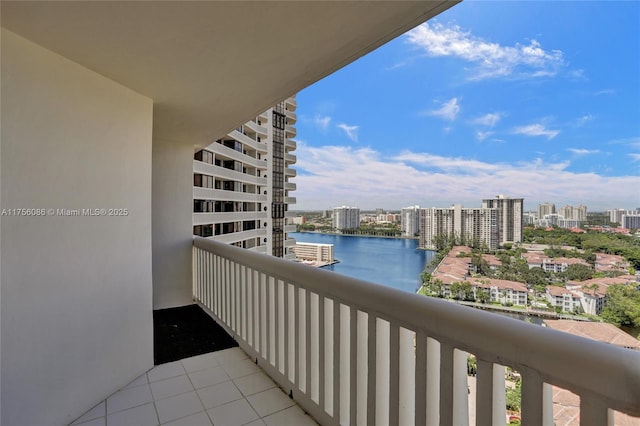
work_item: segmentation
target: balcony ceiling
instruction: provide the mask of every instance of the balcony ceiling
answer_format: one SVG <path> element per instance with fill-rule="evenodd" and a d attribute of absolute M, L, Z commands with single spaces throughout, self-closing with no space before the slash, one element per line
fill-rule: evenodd
<path fill-rule="evenodd" d="M 0 3 L 3 27 L 114 80 L 154 100 L 154 137 L 202 145 L 219 137 L 278 102 L 452 6 L 457 1 L 317 2 L 120 1 L 4 1 Z"/>

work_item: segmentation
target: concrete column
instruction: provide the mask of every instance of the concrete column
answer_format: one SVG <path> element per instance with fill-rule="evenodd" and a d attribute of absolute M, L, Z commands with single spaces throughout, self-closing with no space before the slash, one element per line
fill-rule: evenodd
<path fill-rule="evenodd" d="M 153 308 L 157 309 L 181 306 L 192 303 L 192 242 L 193 178 L 193 145 L 154 137 L 152 148 L 152 235 L 153 293 Z"/>

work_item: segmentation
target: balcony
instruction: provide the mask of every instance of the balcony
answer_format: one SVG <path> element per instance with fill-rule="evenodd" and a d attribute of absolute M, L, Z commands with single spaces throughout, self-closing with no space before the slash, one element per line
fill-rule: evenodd
<path fill-rule="evenodd" d="M 293 138 L 296 136 L 297 132 L 295 126 L 289 125 L 285 125 L 285 134 L 287 138 Z"/>
<path fill-rule="evenodd" d="M 297 116 L 295 112 L 292 111 L 287 109 L 286 111 L 285 109 L 285 115 L 287 118 L 287 122 L 290 124 L 295 124 L 297 120 Z"/>
<path fill-rule="evenodd" d="M 289 177 L 295 177 L 297 174 L 296 170 L 291 168 L 287 168 L 285 171 L 285 175 Z"/>
<path fill-rule="evenodd" d="M 244 351 L 309 414 L 321 424 L 423 424 L 432 425 L 469 424 L 470 405 L 478 425 L 496 425 L 505 423 L 505 365 L 522 374 L 522 423 L 532 425 L 553 425 L 552 385 L 576 393 L 580 400 L 580 425 L 614 425 L 614 410 L 637 416 L 640 412 L 640 353 L 558 332 L 523 322 L 460 306 L 441 300 L 426 298 L 275 258 L 264 256 L 196 237 L 194 241 L 194 297 L 236 340 Z M 470 352 L 478 358 L 478 371 L 473 396 L 467 386 L 467 356 Z"/>
<path fill-rule="evenodd" d="M 295 191 L 297 187 L 296 183 L 292 182 L 285 182 L 284 186 L 285 190 L 291 191 Z"/>
<path fill-rule="evenodd" d="M 295 155 L 286 153 L 285 156 L 285 160 L 287 164 L 295 164 L 297 160 L 296 156 Z"/>
<path fill-rule="evenodd" d="M 286 139 L 285 142 L 285 147 L 287 151 L 292 151 L 297 149 L 297 142 L 294 140 L 290 139 Z"/>

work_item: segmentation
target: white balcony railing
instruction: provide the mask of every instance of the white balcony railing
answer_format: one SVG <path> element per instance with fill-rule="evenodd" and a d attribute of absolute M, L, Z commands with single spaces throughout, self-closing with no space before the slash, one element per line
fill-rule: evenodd
<path fill-rule="evenodd" d="M 581 425 L 613 425 L 613 409 L 636 416 L 640 414 L 640 353 L 443 301 L 416 295 L 196 237 L 193 252 L 194 270 L 194 296 L 234 337 L 243 349 L 307 411 L 321 424 L 464 425 L 468 423 L 468 398 L 466 368 L 467 353 L 475 354 L 478 361 L 476 408 L 476 425 L 505 425 L 505 365 L 519 371 L 522 377 L 522 425 L 553 425 L 551 384 L 570 390 L 580 397 Z"/>

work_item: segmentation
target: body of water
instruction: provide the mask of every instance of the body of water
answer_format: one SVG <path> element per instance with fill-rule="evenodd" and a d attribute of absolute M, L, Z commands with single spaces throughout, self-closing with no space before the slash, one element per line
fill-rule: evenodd
<path fill-rule="evenodd" d="M 341 262 L 322 268 L 345 275 L 399 289 L 405 291 L 415 293 L 420 283 L 420 274 L 435 255 L 433 251 L 417 250 L 417 240 L 407 239 L 364 237 L 333 235 L 314 233 L 290 233 L 289 235 L 299 242 L 334 244 L 334 257 Z"/>

